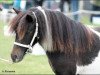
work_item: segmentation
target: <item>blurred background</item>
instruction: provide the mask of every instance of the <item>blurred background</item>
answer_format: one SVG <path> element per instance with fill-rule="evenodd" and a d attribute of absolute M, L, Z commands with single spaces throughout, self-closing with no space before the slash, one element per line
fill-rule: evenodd
<path fill-rule="evenodd" d="M 16 16 L 15 12 L 11 9 L 14 8 L 15 8 L 22 11 L 26 11 L 27 10 L 31 7 L 41 6 L 46 8 L 48 9 L 60 11 L 70 18 L 76 21 L 80 21 L 81 22 L 85 25 L 86 25 L 90 27 L 100 27 L 100 0 L 0 0 L 0 74 L 54 74 L 51 69 L 48 63 L 48 60 L 43 49 L 38 43 L 34 46 L 33 51 L 33 53 L 31 55 L 27 54 L 22 62 L 14 64 L 11 64 L 8 60 L 10 59 L 10 55 L 13 45 L 14 40 L 14 36 L 13 36 L 7 31 L 9 30 L 8 26 L 11 19 L 15 16 Z M 14 72 L 9 72 L 12 71 Z"/>

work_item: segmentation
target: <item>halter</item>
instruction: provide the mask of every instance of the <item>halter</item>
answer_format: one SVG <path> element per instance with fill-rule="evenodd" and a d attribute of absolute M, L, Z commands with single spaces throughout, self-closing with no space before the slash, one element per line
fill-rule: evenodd
<path fill-rule="evenodd" d="M 31 12 L 34 14 L 36 21 L 36 27 L 35 32 L 31 41 L 30 44 L 26 45 L 27 44 L 23 44 L 16 42 L 14 42 L 14 44 L 22 47 L 28 48 L 26 52 L 27 53 L 32 53 L 33 46 L 32 45 L 34 41 L 38 34 L 38 25 L 37 18 L 34 12 Z"/>

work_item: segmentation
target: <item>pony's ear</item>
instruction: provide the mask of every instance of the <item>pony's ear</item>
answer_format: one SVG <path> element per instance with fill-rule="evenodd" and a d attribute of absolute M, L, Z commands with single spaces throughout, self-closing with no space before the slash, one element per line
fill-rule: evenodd
<path fill-rule="evenodd" d="M 31 15 L 27 14 L 26 17 L 26 21 L 31 22 L 33 22 L 33 17 Z"/>
<path fill-rule="evenodd" d="M 13 9 L 16 13 L 17 14 L 21 12 L 21 11 L 14 8 Z"/>

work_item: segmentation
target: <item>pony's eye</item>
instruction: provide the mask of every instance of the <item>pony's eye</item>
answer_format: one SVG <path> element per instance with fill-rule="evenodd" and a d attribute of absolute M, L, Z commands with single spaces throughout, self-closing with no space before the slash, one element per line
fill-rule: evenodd
<path fill-rule="evenodd" d="M 32 34 L 32 31 L 30 31 L 29 34 Z"/>
<path fill-rule="evenodd" d="M 27 34 L 32 34 L 32 31 L 27 31 Z"/>

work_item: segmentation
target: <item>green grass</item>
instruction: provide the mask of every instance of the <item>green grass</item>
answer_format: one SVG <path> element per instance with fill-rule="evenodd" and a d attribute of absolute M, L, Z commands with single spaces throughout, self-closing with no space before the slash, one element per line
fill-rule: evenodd
<path fill-rule="evenodd" d="M 82 23 L 87 25 L 88 26 L 92 27 L 96 27 L 100 26 L 99 24 L 93 24 L 90 22 L 90 18 L 91 17 L 85 16 L 81 18 L 81 21 Z"/>
<path fill-rule="evenodd" d="M 8 73 L 9 74 L 13 74 L 11 73 L 16 74 L 52 74 L 54 73 L 50 70 L 52 69 L 50 68 L 48 63 L 47 60 L 46 56 L 36 56 L 26 55 L 25 59 L 21 62 L 20 63 L 10 64 L 7 63 L 2 61 L 0 63 L 0 72 L 1 70 L 0 74 L 5 74 L 8 72 L 1 72 L 6 70 L 9 71 L 14 71 L 16 72 Z"/>
<path fill-rule="evenodd" d="M 36 56 L 27 54 L 23 60 L 24 61 L 19 62 L 21 63 L 10 64 L 4 61 L 0 60 L 0 74 L 54 74 L 52 71 L 50 66 L 49 65 L 47 57 L 45 55 L 43 56 Z M 0 57 L 4 58 L 5 59 L 10 59 L 10 54 L 13 46 L 14 38 L 15 37 L 10 37 L 4 36 L 3 32 L 3 28 L 5 24 L 5 22 L 4 24 L 1 20 L 0 25 Z M 16 71 L 14 72 L 6 72 L 8 71 Z"/>

